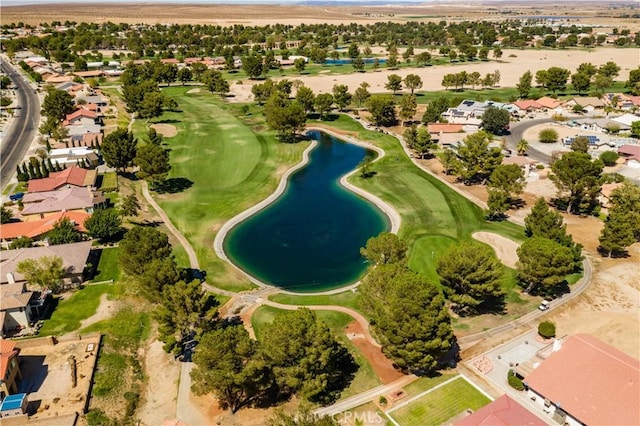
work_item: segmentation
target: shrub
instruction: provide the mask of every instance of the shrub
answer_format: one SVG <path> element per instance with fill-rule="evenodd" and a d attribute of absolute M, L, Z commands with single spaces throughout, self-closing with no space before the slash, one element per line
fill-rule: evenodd
<path fill-rule="evenodd" d="M 614 151 L 607 151 L 602 153 L 599 157 L 605 165 L 606 166 L 614 166 L 619 157 L 618 153 Z"/>
<path fill-rule="evenodd" d="M 542 337 L 546 339 L 550 338 L 555 337 L 556 333 L 556 327 L 554 323 L 550 321 L 544 321 L 539 324 L 538 329 L 538 334 Z"/>
<path fill-rule="evenodd" d="M 569 119 L 561 114 L 553 114 L 551 118 L 552 118 L 553 121 L 558 122 L 563 122 L 568 120 Z"/>
<path fill-rule="evenodd" d="M 544 169 L 544 165 L 540 164 L 537 164 L 536 167 L 536 169 L 540 170 Z"/>
<path fill-rule="evenodd" d="M 386 397 L 383 395 L 382 394 L 379 398 L 379 404 L 385 406 L 383 405 L 387 405 L 388 401 Z"/>
<path fill-rule="evenodd" d="M 522 381 L 522 380 L 517 377 L 512 369 L 511 368 L 508 372 L 507 380 L 509 385 L 513 388 L 519 391 L 523 391 L 524 389 L 524 385 Z"/>
<path fill-rule="evenodd" d="M 555 129 L 547 128 L 542 130 L 539 133 L 539 141 L 542 143 L 553 143 L 557 142 L 558 138 L 558 133 Z"/>

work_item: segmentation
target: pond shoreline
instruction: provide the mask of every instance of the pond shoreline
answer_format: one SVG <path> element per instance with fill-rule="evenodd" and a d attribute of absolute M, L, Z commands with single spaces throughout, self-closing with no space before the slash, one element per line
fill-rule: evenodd
<path fill-rule="evenodd" d="M 213 244 L 217 256 L 231 265 L 256 285 L 263 288 L 273 288 L 282 293 L 302 295 L 333 294 L 355 288 L 361 283 L 359 281 L 330 290 L 318 292 L 301 292 L 289 291 L 275 285 L 265 283 L 252 275 L 234 263 L 227 255 L 223 248 L 223 244 L 228 232 L 241 222 L 264 209 L 280 198 L 286 189 L 291 175 L 308 164 L 310 157 L 310 152 L 319 145 L 317 141 L 313 141 L 303 153 L 302 160 L 283 174 L 275 191 L 262 201 L 238 214 L 224 223 L 215 236 Z M 377 197 L 347 182 L 348 178 L 359 170 L 355 169 L 342 177 L 339 182 L 346 189 L 373 204 L 387 217 L 391 228 L 390 232 L 396 233 L 400 226 L 400 215 L 389 205 Z M 324 128 L 316 127 L 307 127 L 305 132 L 316 131 L 325 133 L 341 141 L 373 150 L 378 154 L 374 161 L 375 162 L 384 157 L 385 152 L 380 148 L 344 135 L 338 134 Z"/>

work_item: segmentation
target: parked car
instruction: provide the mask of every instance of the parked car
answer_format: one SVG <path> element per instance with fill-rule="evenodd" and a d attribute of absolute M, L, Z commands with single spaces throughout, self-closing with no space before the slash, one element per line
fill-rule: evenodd
<path fill-rule="evenodd" d="M 538 308 L 539 310 L 544 311 L 548 310 L 550 307 L 550 301 L 546 300 L 543 300 L 540 304 Z"/>
<path fill-rule="evenodd" d="M 13 194 L 9 196 L 10 200 L 13 201 L 17 201 L 23 198 L 24 194 L 23 192 L 19 192 L 14 194 Z"/>

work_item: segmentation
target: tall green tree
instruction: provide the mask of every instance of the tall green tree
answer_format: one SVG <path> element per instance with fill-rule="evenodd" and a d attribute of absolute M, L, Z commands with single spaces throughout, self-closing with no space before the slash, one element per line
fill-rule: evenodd
<path fill-rule="evenodd" d="M 365 82 L 362 82 L 359 87 L 355 91 L 353 97 L 354 102 L 359 108 L 363 105 L 371 95 L 369 91 L 368 92 L 368 87 L 370 87 L 369 83 Z"/>
<path fill-rule="evenodd" d="M 181 353 L 185 342 L 194 339 L 198 340 L 205 333 L 214 329 L 216 325 L 217 313 L 217 302 L 210 292 L 204 291 L 198 279 L 190 282 L 180 281 L 172 285 L 168 285 L 163 288 L 161 302 L 154 312 L 154 316 L 159 325 L 159 337 L 165 344 L 166 352 Z"/>
<path fill-rule="evenodd" d="M 570 71 L 566 69 L 553 66 L 555 67 L 550 67 L 547 71 L 546 77 L 545 86 L 555 94 L 556 92 L 561 91 L 566 89 L 566 85 L 570 75 Z"/>
<path fill-rule="evenodd" d="M 399 118 L 405 122 L 412 121 L 417 109 L 417 104 L 415 95 L 404 94 L 400 99 L 399 108 Z"/>
<path fill-rule="evenodd" d="M 275 378 L 282 393 L 294 393 L 307 400 L 324 404 L 332 403 L 339 398 L 341 391 L 345 389 L 352 380 L 357 367 L 353 358 L 346 348 L 338 342 L 327 325 L 310 310 L 303 308 L 293 311 L 289 311 L 277 315 L 270 327 L 263 332 L 262 343 L 262 355 L 272 368 Z"/>
<path fill-rule="evenodd" d="M 609 215 L 608 216 L 600 236 L 600 247 L 601 251 L 609 255 L 618 255 L 623 253 L 628 246 L 640 240 L 640 187 L 626 181 L 623 185 L 613 190 L 610 199 Z"/>
<path fill-rule="evenodd" d="M 441 114 L 446 111 L 449 107 L 449 102 L 447 96 L 440 96 L 428 103 L 424 114 L 421 121 L 425 124 L 439 122 L 441 118 Z"/>
<path fill-rule="evenodd" d="M 395 104 L 393 97 L 390 95 L 372 95 L 367 99 L 366 105 L 375 126 L 391 126 L 397 123 Z"/>
<path fill-rule="evenodd" d="M 408 74 L 404 79 L 404 83 L 406 87 L 410 90 L 411 95 L 414 95 L 414 91 L 419 89 L 422 87 L 423 83 L 421 77 L 416 74 Z"/>
<path fill-rule="evenodd" d="M 505 165 L 500 163 L 493 171 L 490 176 L 487 186 L 503 192 L 507 195 L 508 201 L 511 201 L 521 195 L 524 189 L 525 182 L 524 171 L 517 165 L 513 164 Z"/>
<path fill-rule="evenodd" d="M 450 318 L 446 308 L 444 299 L 437 287 L 416 273 L 399 264 L 384 264 L 374 268 L 365 278 L 360 288 L 365 311 L 372 319 L 372 326 L 383 348 L 383 352 L 402 370 L 410 373 L 429 374 L 438 368 L 444 356 L 454 348 L 455 338 L 452 331 Z"/>
<path fill-rule="evenodd" d="M 489 132 L 493 134 L 500 135 L 505 133 L 508 128 L 510 120 L 510 113 L 505 109 L 494 107 L 490 107 L 486 109 L 481 118 L 481 122 L 482 128 Z"/>
<path fill-rule="evenodd" d="M 417 130 L 415 143 L 413 147 L 422 160 L 430 153 L 430 151 L 436 148 L 437 144 L 432 141 L 431 135 L 426 127 L 421 127 Z"/>
<path fill-rule="evenodd" d="M 316 111 L 320 114 L 320 118 L 323 119 L 327 113 L 331 110 L 332 105 L 334 101 L 334 97 L 329 93 L 321 93 L 316 96 L 315 101 L 315 107 Z"/>
<path fill-rule="evenodd" d="M 113 240 L 122 230 L 122 219 L 118 212 L 112 208 L 107 209 L 96 209 L 91 216 L 85 220 L 84 225 L 89 235 L 94 238 L 101 240 L 103 242 Z"/>
<path fill-rule="evenodd" d="M 532 86 L 532 79 L 533 79 L 531 71 L 527 70 L 520 78 L 518 83 L 516 84 L 516 88 L 521 98 L 526 98 L 529 96 Z"/>
<path fill-rule="evenodd" d="M 137 142 L 132 133 L 125 128 L 119 128 L 105 136 L 101 148 L 101 152 L 107 165 L 116 168 L 119 172 L 124 173 L 127 167 L 131 166 L 136 155 Z"/>
<path fill-rule="evenodd" d="M 132 277 L 135 277 L 143 274 L 151 262 L 156 259 L 173 258 L 172 249 L 168 239 L 167 235 L 153 228 L 136 226 L 127 231 L 123 239 L 119 244 L 120 251 L 119 258 L 119 263 L 125 273 Z"/>
<path fill-rule="evenodd" d="M 384 87 L 388 90 L 392 91 L 394 95 L 399 91 L 402 90 L 402 79 L 399 75 L 395 74 L 390 74 L 387 78 L 387 82 Z"/>
<path fill-rule="evenodd" d="M 45 234 L 50 245 L 58 245 L 82 241 L 82 234 L 77 230 L 75 225 L 66 217 L 56 223 L 52 229 Z"/>
<path fill-rule="evenodd" d="M 351 103 L 352 96 L 347 85 L 333 85 L 333 101 L 338 107 L 340 111 L 343 111 L 345 107 Z"/>
<path fill-rule="evenodd" d="M 476 133 L 466 136 L 457 151 L 459 159 L 459 166 L 457 171 L 459 178 L 467 184 L 471 184 L 481 182 L 489 177 L 496 167 L 501 164 L 503 156 L 499 148 L 489 148 L 490 137 L 484 130 Z"/>
<path fill-rule="evenodd" d="M 220 402 L 233 413 L 244 407 L 249 407 L 263 400 L 272 389 L 272 377 L 270 369 L 265 363 L 259 353 L 258 342 L 251 339 L 242 325 L 236 325 L 214 330 L 204 334 L 198 345 L 198 349 L 193 357 L 193 361 L 195 366 L 191 373 L 193 391 L 199 396 L 213 392 Z"/>
<path fill-rule="evenodd" d="M 42 111 L 44 115 L 58 122 L 65 118 L 67 114 L 70 114 L 76 110 L 75 105 L 73 101 L 73 97 L 67 92 L 53 88 L 49 88 L 42 104 Z"/>
<path fill-rule="evenodd" d="M 5 224 L 11 222 L 13 218 L 13 212 L 9 209 L 3 205 L 1 207 L 1 219 L 0 224 Z"/>
<path fill-rule="evenodd" d="M 182 84 L 183 85 L 187 82 L 192 81 L 193 77 L 193 75 L 192 71 L 189 67 L 185 67 L 178 70 L 177 74 L 177 78 Z"/>
<path fill-rule="evenodd" d="M 369 238 L 366 243 L 366 246 L 360 249 L 360 253 L 370 262 L 374 264 L 383 264 L 404 262 L 408 248 L 405 242 L 402 240 L 395 234 L 387 232 L 383 232 L 377 236 Z"/>
<path fill-rule="evenodd" d="M 152 190 L 159 187 L 166 179 L 171 168 L 169 161 L 169 151 L 160 146 L 153 144 L 147 144 L 139 148 L 138 147 L 134 163 L 139 167 L 138 176 L 150 182 Z"/>
<path fill-rule="evenodd" d="M 511 206 L 511 204 L 507 193 L 501 190 L 496 189 L 487 187 L 488 194 L 487 205 L 487 220 L 503 220 L 507 217 L 505 214 Z"/>
<path fill-rule="evenodd" d="M 554 183 L 558 190 L 558 199 L 567 205 L 569 212 L 576 214 L 591 213 L 599 204 L 597 198 L 601 189 L 601 176 L 604 165 L 601 160 L 597 159 L 592 160 L 589 154 L 581 152 L 570 152 L 565 154 L 558 160 L 553 163 L 550 178 Z"/>
<path fill-rule="evenodd" d="M 574 257 L 571 249 L 549 239 L 540 237 L 534 237 L 525 241 L 517 250 L 518 258 L 518 276 L 521 283 L 525 288 L 527 293 L 548 293 L 552 291 L 554 287 L 564 283 L 566 279 L 566 275 L 574 271 Z"/>
<path fill-rule="evenodd" d="M 49 289 L 56 294 L 61 288 L 61 283 L 65 273 L 63 266 L 63 261 L 61 257 L 57 256 L 44 256 L 36 259 L 32 258 L 26 259 L 18 263 L 16 271 L 24 276 L 27 281 L 41 289 Z"/>
<path fill-rule="evenodd" d="M 243 69 L 251 79 L 256 79 L 261 76 L 269 70 L 264 68 L 264 61 L 262 56 L 258 54 L 251 54 L 253 55 L 246 56 L 242 58 L 242 67 Z"/>
<path fill-rule="evenodd" d="M 296 95 L 296 99 L 304 109 L 306 113 L 308 113 L 314 110 L 315 100 L 315 96 L 313 91 L 309 88 L 305 86 L 300 86 L 297 90 Z"/>
<path fill-rule="evenodd" d="M 455 306 L 457 312 L 462 313 L 476 314 L 485 311 L 492 311 L 501 310 L 503 306 L 504 292 L 501 287 L 503 276 L 503 268 L 491 248 L 475 243 L 466 242 L 461 244 L 454 245 L 441 255 L 437 263 L 437 272 L 444 287 L 446 296 Z"/>
<path fill-rule="evenodd" d="M 303 129 L 307 119 L 304 107 L 296 101 L 290 101 L 284 93 L 278 91 L 273 93 L 265 105 L 264 112 L 266 121 L 270 128 L 276 130 L 279 140 L 283 142 L 290 142 L 295 140 L 300 131 Z"/>
<path fill-rule="evenodd" d="M 591 84 L 591 77 L 587 74 L 578 72 L 571 75 L 571 83 L 574 89 L 580 94 L 588 91 Z"/>

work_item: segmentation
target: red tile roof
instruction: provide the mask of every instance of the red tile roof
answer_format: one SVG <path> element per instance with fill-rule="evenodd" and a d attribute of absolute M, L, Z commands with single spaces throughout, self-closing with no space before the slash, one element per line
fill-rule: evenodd
<path fill-rule="evenodd" d="M 577 334 L 569 337 L 564 341 L 560 350 L 554 352 L 527 376 L 524 381 L 534 391 L 548 399 L 570 415 L 584 424 L 603 425 L 640 425 L 640 360 L 635 359 L 589 335 Z"/>
<path fill-rule="evenodd" d="M 629 158 L 634 159 L 640 160 L 640 145 L 622 145 L 618 150 L 618 154 L 621 154 Z"/>
<path fill-rule="evenodd" d="M 562 105 L 564 103 L 562 102 L 557 100 L 549 97 L 544 97 L 537 99 L 536 103 L 537 102 L 545 108 L 553 109 Z"/>
<path fill-rule="evenodd" d="M 96 112 L 85 109 L 80 108 L 71 114 L 67 115 L 63 123 L 64 126 L 69 125 L 70 122 L 75 119 L 81 117 L 83 117 L 95 119 L 97 116 Z"/>
<path fill-rule="evenodd" d="M 10 360 L 14 357 L 18 355 L 19 351 L 16 347 L 16 342 L 11 340 L 4 339 L 0 339 L 0 377 L 5 378 L 8 368 Z"/>
<path fill-rule="evenodd" d="M 547 424 L 511 398 L 506 394 L 491 403 L 483 407 L 466 417 L 455 423 L 454 426 L 507 426 L 516 425 L 523 426 L 528 425 L 543 426 Z"/>
<path fill-rule="evenodd" d="M 535 109 L 539 109 L 544 108 L 542 104 L 534 100 L 521 100 L 519 101 L 513 102 L 513 105 L 517 106 L 518 108 L 522 110 Z"/>
<path fill-rule="evenodd" d="M 458 133 L 463 131 L 463 128 L 462 124 L 442 123 L 432 123 L 428 125 L 428 131 L 431 133 Z"/>
<path fill-rule="evenodd" d="M 88 170 L 75 166 L 73 166 L 59 172 L 50 173 L 49 177 L 40 179 L 33 179 L 29 181 L 27 192 L 31 193 L 36 192 L 42 192 L 55 190 L 65 185 L 69 184 L 80 187 L 85 186 L 85 181 Z"/>
<path fill-rule="evenodd" d="M 34 238 L 44 234 L 52 229 L 62 218 L 67 218 L 71 221 L 76 224 L 76 229 L 82 232 L 87 232 L 83 222 L 92 215 L 86 212 L 74 211 L 72 212 L 59 212 L 39 220 L 20 222 L 13 222 L 0 225 L 0 239 L 9 240 L 24 237 Z"/>

